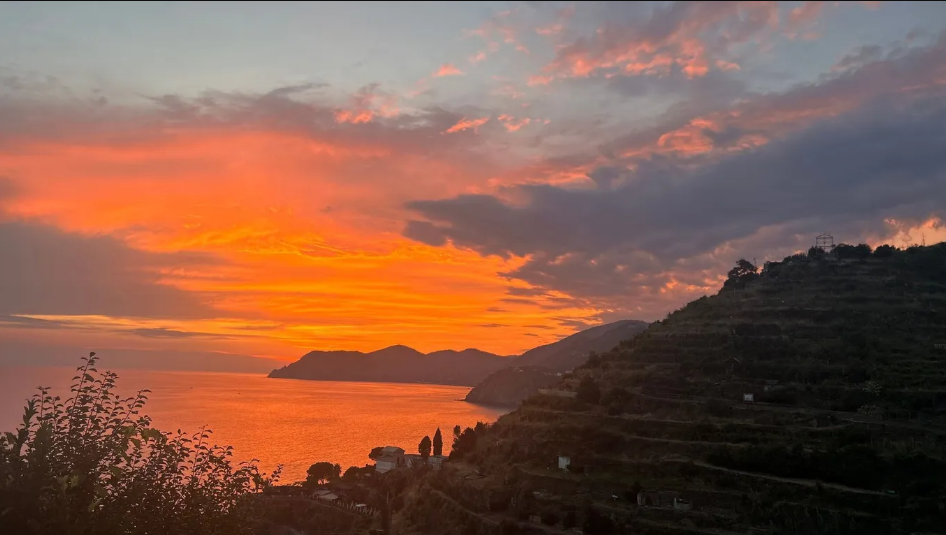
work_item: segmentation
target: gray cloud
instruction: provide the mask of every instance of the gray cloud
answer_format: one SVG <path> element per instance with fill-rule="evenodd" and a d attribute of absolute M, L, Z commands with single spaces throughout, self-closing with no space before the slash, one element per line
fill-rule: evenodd
<path fill-rule="evenodd" d="M 596 298 L 612 296 L 631 285 L 656 291 L 670 279 L 666 272 L 683 260 L 711 252 L 722 244 L 752 236 L 762 228 L 782 225 L 863 226 L 887 217 L 902 218 L 945 215 L 946 190 L 946 99 L 940 97 L 905 103 L 881 98 L 840 117 L 825 120 L 783 139 L 694 168 L 691 162 L 657 156 L 642 163 L 625 185 L 610 191 L 530 185 L 520 187 L 528 203 L 513 206 L 489 195 L 465 195 L 445 200 L 412 202 L 407 206 L 426 219 L 407 222 L 405 236 L 432 244 L 450 242 L 486 255 L 532 256 L 525 265 L 506 274 L 544 288 L 551 288 L 576 296 Z"/>
<path fill-rule="evenodd" d="M 183 331 L 165 328 L 137 328 L 126 332 L 142 337 L 149 338 L 178 339 L 201 337 L 220 338 L 227 338 L 223 336 L 207 333 Z"/>
<path fill-rule="evenodd" d="M 214 317 L 220 315 L 194 294 L 161 283 L 159 270 L 185 266 L 192 268 L 220 263 L 214 256 L 194 253 L 152 253 L 132 249 L 117 239 L 103 236 L 86 236 L 64 232 L 53 227 L 21 222 L 0 222 L 0 248 L 4 259 L 0 266 L 0 314 L 57 315 L 102 315 L 132 317 L 166 317 L 181 318 Z"/>

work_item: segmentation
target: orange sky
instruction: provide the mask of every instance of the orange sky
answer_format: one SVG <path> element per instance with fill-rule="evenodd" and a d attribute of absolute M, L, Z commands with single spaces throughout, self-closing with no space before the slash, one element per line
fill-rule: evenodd
<path fill-rule="evenodd" d="M 925 18 L 872 2 L 840 5 L 759 3 L 664 6 L 606 6 L 524 7 L 481 14 L 467 5 L 455 13 L 430 8 L 443 26 L 421 28 L 368 53 L 356 35 L 373 35 L 372 23 L 350 20 L 351 36 L 333 36 L 336 55 L 299 48 L 259 57 L 246 42 L 200 49 L 198 35 L 170 24 L 133 42 L 77 26 L 44 26 L 48 39 L 74 43 L 57 54 L 74 62 L 73 71 L 26 46 L 11 53 L 16 62 L 0 65 L 0 224 L 16 248 L 7 305 L 0 303 L 0 340 L 21 344 L 221 352 L 289 360 L 313 349 L 371 350 L 402 343 L 422 351 L 471 348 L 513 355 L 600 322 L 628 318 L 652 320 L 701 295 L 715 293 L 728 266 L 740 256 L 778 258 L 808 247 L 814 225 L 833 224 L 842 241 L 936 242 L 946 237 L 929 189 L 909 189 L 911 196 L 872 214 L 858 204 L 847 214 L 821 209 L 799 216 L 747 218 L 725 206 L 716 213 L 688 214 L 686 180 L 720 180 L 711 170 L 751 168 L 753 152 L 770 145 L 790 146 L 828 119 L 867 121 L 877 101 L 937 97 L 946 89 L 946 37 L 913 28 Z M 566 236 L 583 221 L 565 222 L 573 205 L 591 220 L 619 203 L 627 208 Z M 261 34 L 308 37 L 286 14 Z M 877 42 L 862 42 L 848 31 L 851 19 L 875 25 Z M 174 47 L 194 46 L 139 61 L 159 37 Z M 838 186 L 887 200 L 875 182 Z M 470 222 L 465 201 L 496 210 Z M 340 21 L 358 14 L 342 5 L 324 8 Z M 105 50 L 125 71 L 96 62 L 94 51 Z M 790 179 L 769 190 L 792 200 Z M 6 20 L 33 20 L 9 6 Z"/>

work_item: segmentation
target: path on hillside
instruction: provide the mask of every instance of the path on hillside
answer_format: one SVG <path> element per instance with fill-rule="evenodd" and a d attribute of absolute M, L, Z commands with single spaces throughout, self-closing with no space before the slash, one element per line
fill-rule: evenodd
<path fill-rule="evenodd" d="M 812 415 L 830 416 L 842 420 L 858 423 L 916 430 L 942 435 L 946 435 L 946 429 L 930 424 L 915 423 L 896 420 L 882 419 L 858 413 L 782 405 L 771 404 L 758 402 L 749 404 L 716 397 L 688 396 L 679 395 L 669 396 L 661 396 L 654 393 L 648 393 L 638 389 L 630 389 L 632 393 L 653 399 L 681 401 L 692 401 L 698 403 L 705 403 L 710 401 L 723 402 L 733 409 L 746 410 L 763 410 Z"/>
<path fill-rule="evenodd" d="M 881 496 L 889 496 L 880 491 L 851 487 L 844 485 L 834 483 L 822 482 L 806 479 L 790 478 L 740 470 L 723 467 L 696 460 L 692 460 L 694 465 L 709 469 L 753 477 L 812 487 L 817 487 L 819 483 L 825 488 L 829 488 L 841 491 L 862 494 Z M 674 462 L 683 462 L 681 461 L 671 461 Z"/>

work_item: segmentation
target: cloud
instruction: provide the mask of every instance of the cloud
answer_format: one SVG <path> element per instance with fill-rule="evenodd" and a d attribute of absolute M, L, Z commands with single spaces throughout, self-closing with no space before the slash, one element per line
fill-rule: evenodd
<path fill-rule="evenodd" d="M 147 338 L 171 338 L 175 339 L 199 337 L 217 337 L 220 335 L 215 335 L 208 333 L 203 333 L 177 330 L 165 328 L 138 328 L 128 331 L 132 334 Z"/>
<path fill-rule="evenodd" d="M 480 51 L 475 54 L 470 56 L 467 60 L 472 64 L 476 64 L 481 62 L 485 60 L 488 54 L 484 51 Z"/>
<path fill-rule="evenodd" d="M 458 76 L 464 75 L 464 73 L 459 69 L 452 64 L 449 63 L 445 63 L 431 76 L 435 77 Z"/>
<path fill-rule="evenodd" d="M 598 303 L 599 307 L 629 308 L 627 300 L 653 310 L 670 290 L 698 296 L 719 282 L 711 279 L 728 244 L 750 239 L 765 229 L 773 229 L 775 243 L 792 243 L 788 238 L 823 227 L 848 229 L 852 233 L 877 232 L 885 219 L 906 217 L 916 221 L 946 217 L 946 161 L 941 148 L 946 145 L 946 97 L 942 93 L 920 98 L 881 97 L 863 102 L 859 107 L 833 117 L 829 116 L 766 144 L 694 165 L 678 158 L 656 156 L 638 162 L 629 179 L 610 189 L 568 189 L 546 185 L 518 186 L 517 203 L 511 204 L 491 195 L 461 195 L 450 199 L 412 202 L 408 206 L 424 219 L 408 221 L 404 235 L 433 244 L 451 243 L 487 255 L 527 258 L 525 264 L 506 273 L 510 278 Z M 599 171 L 599 183 L 613 181 L 614 171 Z M 701 270 L 693 262 L 701 259 L 715 270 Z"/>
<path fill-rule="evenodd" d="M 99 315 L 108 316 L 198 318 L 222 315 L 197 295 L 162 283 L 163 272 L 184 267 L 191 269 L 220 264 L 220 260 L 210 255 L 194 253 L 150 253 L 136 250 L 113 238 L 105 236 L 86 236 L 65 232 L 49 226 L 19 222 L 0 223 L 0 250 L 4 251 L 4 261 L 0 263 L 0 314 L 45 315 Z"/>
<path fill-rule="evenodd" d="M 868 63 L 880 60 L 884 50 L 878 45 L 864 45 L 856 48 L 852 53 L 846 55 L 830 69 L 834 72 L 838 72 L 860 67 Z"/>
<path fill-rule="evenodd" d="M 666 5 L 657 5 L 647 14 L 640 5 L 616 6 L 610 9 L 623 11 L 605 13 L 610 17 L 591 37 L 583 37 L 558 49 L 555 59 L 544 68 L 544 76 L 567 77 L 585 77 L 601 74 L 664 76 L 676 65 L 689 78 L 704 76 L 710 72 L 712 60 L 723 60 L 722 65 L 730 65 L 725 56 L 732 46 L 763 37 L 778 26 L 778 8 L 775 2 L 742 3 L 738 2 L 676 2 Z"/>
<path fill-rule="evenodd" d="M 489 117 L 485 117 L 474 119 L 469 119 L 465 117 L 462 118 L 449 128 L 442 133 L 455 133 L 470 129 L 472 129 L 475 133 L 479 127 L 483 125 L 489 121 Z"/>
<path fill-rule="evenodd" d="M 505 114 L 501 114 L 497 118 L 508 132 L 516 132 L 531 122 L 531 118 L 521 118 L 517 120 L 515 117 Z"/>

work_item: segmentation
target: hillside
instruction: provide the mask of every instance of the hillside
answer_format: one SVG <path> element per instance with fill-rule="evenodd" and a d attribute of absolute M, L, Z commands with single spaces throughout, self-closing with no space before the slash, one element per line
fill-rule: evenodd
<path fill-rule="evenodd" d="M 475 349 L 459 351 L 445 350 L 424 354 L 404 345 L 397 345 L 369 353 L 354 351 L 311 351 L 299 360 L 269 373 L 270 378 L 349 381 L 426 383 L 468 386 L 476 385 L 496 371 L 512 366 L 543 366 L 554 371 L 565 371 L 585 361 L 590 351 L 605 351 L 621 340 L 647 327 L 644 322 L 626 320 L 592 328 L 567 337 L 560 341 L 533 349 L 518 357 L 504 357 Z"/>
<path fill-rule="evenodd" d="M 590 352 L 602 352 L 610 350 L 620 342 L 646 330 L 648 323 L 636 320 L 623 320 L 612 323 L 598 326 L 587 329 L 567 337 L 557 342 L 537 347 L 524 353 L 516 359 L 516 366 L 522 367 L 531 366 L 539 366 L 555 372 L 566 372 L 577 366 L 584 364 Z"/>
<path fill-rule="evenodd" d="M 440 351 L 424 354 L 406 346 L 397 345 L 369 353 L 350 351 L 312 351 L 293 363 L 271 372 L 269 378 L 282 378 L 345 381 L 430 383 L 449 385 L 472 385 L 497 370 L 510 365 L 507 358 L 474 349 L 459 351 Z"/>
<path fill-rule="evenodd" d="M 517 407 L 521 401 L 536 393 L 541 389 L 554 385 L 561 380 L 561 374 L 541 367 L 529 366 L 505 368 L 493 373 L 474 387 L 466 396 L 465 401 L 478 404 L 505 407 Z"/>
<path fill-rule="evenodd" d="M 478 383 L 464 399 L 469 402 L 490 405 L 511 407 L 516 406 L 524 399 L 536 393 L 541 389 L 557 382 L 562 372 L 566 372 L 586 362 L 590 354 L 609 350 L 623 340 L 629 339 L 646 329 L 648 324 L 638 320 L 624 320 L 595 327 L 580 332 L 553 343 L 537 347 L 516 358 L 514 367 L 499 370 Z"/>
<path fill-rule="evenodd" d="M 839 246 L 828 256 L 817 250 L 766 265 L 760 274 L 747 262 L 740 262 L 718 294 L 691 302 L 641 334 L 566 375 L 557 390 L 577 392 L 577 398 L 535 395 L 487 430 L 470 430 L 444 470 L 427 478 L 399 513 L 399 533 L 460 533 L 456 518 L 466 518 L 465 533 L 540 533 L 578 526 L 588 535 L 615 533 L 658 534 L 814 533 L 869 534 L 943 533 L 946 515 L 946 244 L 904 249 Z M 449 516 L 427 516 L 431 497 L 453 511 Z M 569 457 L 569 470 L 558 469 L 559 455 Z"/>

